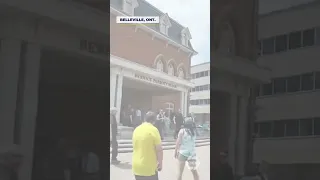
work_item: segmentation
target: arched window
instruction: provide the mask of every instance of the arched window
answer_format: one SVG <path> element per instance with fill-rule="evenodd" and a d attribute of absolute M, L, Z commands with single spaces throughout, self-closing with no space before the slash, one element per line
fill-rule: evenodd
<path fill-rule="evenodd" d="M 181 68 L 179 68 L 178 73 L 178 77 L 184 79 L 185 78 L 185 74 L 183 69 Z"/>
<path fill-rule="evenodd" d="M 174 76 L 175 72 L 174 74 L 174 67 L 172 63 L 171 62 L 168 66 L 168 74 L 172 76 Z"/>
<path fill-rule="evenodd" d="M 156 65 L 156 69 L 159 71 L 163 72 L 164 70 L 164 65 L 162 61 L 163 60 L 158 60 Z"/>

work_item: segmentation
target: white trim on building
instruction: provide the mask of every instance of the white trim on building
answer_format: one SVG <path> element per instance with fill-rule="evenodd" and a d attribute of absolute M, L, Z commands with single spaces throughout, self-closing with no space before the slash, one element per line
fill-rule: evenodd
<path fill-rule="evenodd" d="M 156 69 L 139 64 L 129 60 L 112 55 L 110 55 L 110 63 L 111 67 L 110 78 L 110 106 L 120 109 L 121 107 L 122 92 L 123 78 L 128 78 L 132 80 L 143 82 L 157 87 L 171 90 L 180 92 L 181 110 L 185 116 L 187 115 L 188 99 L 188 93 L 190 88 L 193 88 L 193 83 L 184 79 L 174 76 L 168 75 L 167 73 L 158 71 Z M 117 115 L 120 116 L 120 114 Z"/>

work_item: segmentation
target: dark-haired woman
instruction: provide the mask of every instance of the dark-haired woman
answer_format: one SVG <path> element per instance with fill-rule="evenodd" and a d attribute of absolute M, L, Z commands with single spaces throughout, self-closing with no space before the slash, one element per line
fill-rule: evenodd
<path fill-rule="evenodd" d="M 196 148 L 196 131 L 193 124 L 193 120 L 190 116 L 184 119 L 184 124 L 183 128 L 179 131 L 178 136 L 176 143 L 175 152 L 174 157 L 178 160 L 179 164 L 178 171 L 178 175 L 177 180 L 182 180 L 182 176 L 186 162 L 191 171 L 195 180 L 199 180 L 199 176 L 196 167 L 197 169 Z"/>

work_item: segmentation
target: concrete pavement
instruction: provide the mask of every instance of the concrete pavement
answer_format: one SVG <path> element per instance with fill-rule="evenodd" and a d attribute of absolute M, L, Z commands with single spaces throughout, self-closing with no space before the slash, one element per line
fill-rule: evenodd
<path fill-rule="evenodd" d="M 119 179 L 128 180 L 133 180 L 134 178 L 132 174 L 131 166 L 131 162 L 132 154 L 130 153 L 126 153 L 122 154 L 119 154 L 118 158 L 121 162 L 121 164 L 117 165 L 110 165 L 110 172 L 111 176 L 110 180 L 121 180 Z M 174 151 L 172 150 L 166 150 L 168 151 L 164 151 L 163 170 L 159 173 L 159 180 L 174 180 L 176 179 L 177 167 L 176 159 L 173 158 Z M 201 180 L 209 180 L 210 178 L 210 146 L 204 146 L 200 147 L 197 147 L 197 153 L 199 161 L 200 161 L 200 165 L 198 169 L 200 177 Z M 193 178 L 191 172 L 186 168 L 183 176 L 183 180 L 193 180 Z"/>
<path fill-rule="evenodd" d="M 133 149 L 132 146 L 132 141 L 130 140 L 119 140 L 118 143 L 119 143 L 118 146 L 119 149 L 118 150 L 119 153 L 131 153 Z M 205 138 L 201 139 L 197 139 L 196 142 L 196 147 L 205 146 L 209 146 L 210 144 L 210 138 Z M 175 149 L 175 141 L 171 141 L 171 142 L 167 140 L 168 141 L 163 141 L 162 144 L 163 149 L 166 150 Z M 112 150 L 112 149 L 110 146 L 110 154 Z"/>

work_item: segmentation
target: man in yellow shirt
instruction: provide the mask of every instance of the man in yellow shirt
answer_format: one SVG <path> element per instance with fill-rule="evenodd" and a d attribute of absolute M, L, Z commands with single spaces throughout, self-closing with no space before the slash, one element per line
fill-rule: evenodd
<path fill-rule="evenodd" d="M 134 130 L 132 140 L 133 146 L 132 169 L 136 180 L 158 180 L 158 171 L 161 171 L 162 167 L 163 153 L 161 139 L 160 134 L 157 128 L 153 124 L 156 120 L 156 115 L 152 112 L 148 112 L 145 116 L 145 122 L 143 123 Z"/>

